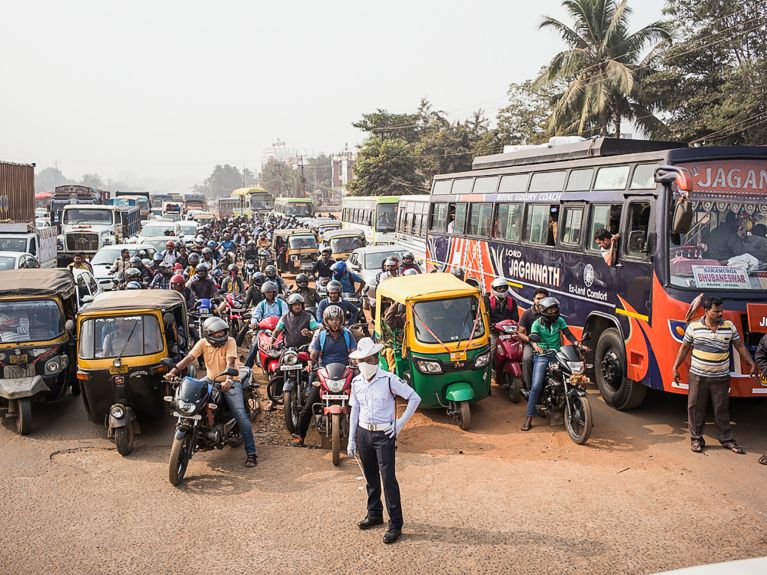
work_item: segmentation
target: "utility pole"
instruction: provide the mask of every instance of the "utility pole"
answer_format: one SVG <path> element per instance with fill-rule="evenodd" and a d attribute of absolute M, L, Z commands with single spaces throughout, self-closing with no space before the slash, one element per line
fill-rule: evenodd
<path fill-rule="evenodd" d="M 306 188 L 305 184 L 306 182 L 304 174 L 304 168 L 303 157 L 301 154 L 299 157 L 299 169 L 300 173 L 299 190 L 299 197 L 306 197 Z"/>

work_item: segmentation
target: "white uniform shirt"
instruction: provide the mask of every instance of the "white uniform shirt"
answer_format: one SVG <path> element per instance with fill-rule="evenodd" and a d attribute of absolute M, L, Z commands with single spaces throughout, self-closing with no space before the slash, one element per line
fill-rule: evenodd
<path fill-rule="evenodd" d="M 395 399 L 392 394 L 397 395 L 407 400 L 416 392 L 396 375 L 379 368 L 370 383 L 360 373 L 352 380 L 349 404 L 353 409 L 359 408 L 359 420 L 361 424 L 370 425 L 388 424 L 396 420 L 396 406 Z"/>

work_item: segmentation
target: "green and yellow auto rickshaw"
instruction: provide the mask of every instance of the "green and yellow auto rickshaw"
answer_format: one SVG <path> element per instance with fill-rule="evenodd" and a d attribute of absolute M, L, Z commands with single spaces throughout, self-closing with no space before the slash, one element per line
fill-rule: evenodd
<path fill-rule="evenodd" d="M 0 272 L 0 409 L 5 411 L 4 417 L 15 419 L 17 433 L 24 435 L 31 431 L 31 413 L 33 400 L 51 401 L 61 398 L 70 386 L 74 395 L 80 392 L 74 376 L 75 365 L 74 320 L 77 310 L 77 292 L 72 272 L 64 269 L 22 269 Z"/>
<path fill-rule="evenodd" d="M 470 404 L 490 394 L 490 372 L 491 356 L 488 321 L 480 291 L 447 273 L 433 273 L 387 279 L 378 286 L 376 296 L 375 337 L 386 346 L 381 356 L 381 367 L 394 372 L 409 384 L 421 397 L 421 408 L 446 408 L 448 414 L 455 417 L 461 429 L 469 429 L 471 419 Z"/>
<path fill-rule="evenodd" d="M 168 384 L 162 379 L 168 370 L 166 358 L 172 358 L 177 361 L 186 355 L 191 346 L 185 300 L 181 294 L 172 290 L 125 290 L 101 293 L 77 318 L 78 347 L 77 378 L 81 384 L 83 401 L 89 420 L 106 426 L 108 437 L 114 441 L 120 454 L 127 455 L 133 451 L 136 434 L 140 433 L 139 421 L 160 418 L 167 410 L 163 397 L 169 394 Z"/>
<path fill-rule="evenodd" d="M 341 229 L 324 232 L 324 243 L 323 247 L 330 247 L 332 251 L 332 258 L 338 261 L 347 260 L 353 251 L 358 248 L 364 247 L 366 244 L 365 234 L 363 230 L 347 229 Z"/>

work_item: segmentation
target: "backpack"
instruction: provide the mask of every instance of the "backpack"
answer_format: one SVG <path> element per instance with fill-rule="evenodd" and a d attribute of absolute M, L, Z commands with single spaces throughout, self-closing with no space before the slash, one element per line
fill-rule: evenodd
<path fill-rule="evenodd" d="M 320 333 L 319 336 L 320 352 L 323 353 L 327 336 L 327 332 L 324 328 Z M 351 342 L 351 338 L 350 333 L 348 329 L 344 327 L 343 330 L 344 339 L 346 344 L 347 350 L 348 351 L 350 350 Z"/>

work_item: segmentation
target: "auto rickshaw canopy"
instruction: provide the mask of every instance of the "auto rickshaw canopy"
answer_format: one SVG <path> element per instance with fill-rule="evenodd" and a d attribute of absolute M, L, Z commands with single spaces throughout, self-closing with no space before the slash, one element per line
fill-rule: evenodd
<path fill-rule="evenodd" d="M 12 270 L 0 272 L 0 297 L 16 297 L 20 296 L 39 297 L 60 295 L 64 300 L 70 297 L 75 293 L 75 281 L 72 273 L 66 269 L 26 269 Z"/>
<path fill-rule="evenodd" d="M 471 295 L 476 296 L 480 295 L 479 289 L 466 283 L 449 273 L 427 273 L 423 274 L 396 277 L 388 279 L 377 286 L 377 297 L 385 297 L 400 303 L 404 304 L 413 299 L 438 299 Z"/>
<path fill-rule="evenodd" d="M 333 239 L 336 239 L 342 237 L 358 237 L 364 240 L 365 238 L 365 234 L 363 230 L 347 229 L 337 229 L 333 230 L 328 230 L 323 233 L 323 241 L 327 242 Z"/>
<path fill-rule="evenodd" d="M 98 295 L 88 307 L 79 316 L 102 315 L 104 311 L 151 310 L 163 310 L 185 303 L 183 296 L 174 290 L 120 290 L 106 292 Z"/>

